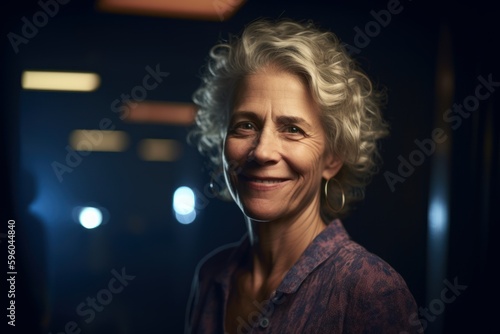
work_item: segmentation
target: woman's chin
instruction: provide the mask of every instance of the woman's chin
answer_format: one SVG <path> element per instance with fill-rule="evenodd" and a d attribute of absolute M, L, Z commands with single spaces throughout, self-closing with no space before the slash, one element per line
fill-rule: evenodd
<path fill-rule="evenodd" d="M 264 208 L 257 208 L 259 209 L 240 207 L 242 210 L 243 214 L 251 220 L 264 222 L 271 221 L 275 220 L 279 218 L 279 214 L 276 213 L 271 211 Z"/>
<path fill-rule="evenodd" d="M 288 203 L 281 201 L 271 200 L 263 198 L 256 198 L 240 197 L 238 201 L 236 202 L 243 213 L 247 217 L 253 220 L 258 221 L 272 221 L 277 220 L 286 215 L 288 208 Z"/>

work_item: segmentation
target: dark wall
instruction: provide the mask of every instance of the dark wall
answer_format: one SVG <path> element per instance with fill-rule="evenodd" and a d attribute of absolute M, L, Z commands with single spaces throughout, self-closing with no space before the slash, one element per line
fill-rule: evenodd
<path fill-rule="evenodd" d="M 499 11 L 483 3 L 458 6 L 456 15 L 448 15 L 452 29 L 453 57 L 456 76 L 455 83 L 456 87 L 454 101 L 467 107 L 472 110 L 464 114 L 461 124 L 456 123 L 453 132 L 453 139 L 450 177 L 452 181 L 450 189 L 451 196 L 450 219 L 452 226 L 450 233 L 448 278 L 457 278 L 460 284 L 468 287 L 455 303 L 451 304 L 446 315 L 446 329 L 450 332 L 476 332 L 493 333 L 499 331 L 495 319 L 500 309 L 499 305 L 495 302 L 500 296 L 494 280 L 495 255 L 500 253 L 496 239 L 500 217 L 497 207 L 500 202 L 500 139 L 499 96 L 500 80 L 498 25 L 496 21 Z M 478 86 L 489 87 L 489 91 L 480 90 L 478 95 Z M 480 101 L 475 109 L 474 96 Z"/>

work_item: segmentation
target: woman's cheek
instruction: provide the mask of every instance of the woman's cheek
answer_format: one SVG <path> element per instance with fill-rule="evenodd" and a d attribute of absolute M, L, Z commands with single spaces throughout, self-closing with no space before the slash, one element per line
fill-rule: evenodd
<path fill-rule="evenodd" d="M 316 152 L 316 148 L 305 145 L 296 145 L 293 147 L 286 147 L 284 156 L 291 166 L 295 170 L 301 174 L 307 173 L 318 168 L 318 166 L 321 162 L 320 155 Z"/>
<path fill-rule="evenodd" d="M 228 139 L 225 144 L 224 150 L 225 166 L 225 173 L 229 178 L 233 187 L 237 179 L 237 174 L 241 172 L 241 170 L 244 166 L 243 165 L 246 160 L 242 145 L 236 140 Z"/>
<path fill-rule="evenodd" d="M 226 143 L 224 151 L 225 158 L 228 164 L 233 164 L 235 160 L 235 157 L 234 146 L 231 140 L 227 140 Z"/>
<path fill-rule="evenodd" d="M 248 150 L 247 148 L 248 144 L 246 140 L 237 140 L 229 138 L 226 142 L 225 149 L 224 153 L 227 161 L 231 163 L 240 163 L 245 160 L 245 159 L 248 154 Z"/>

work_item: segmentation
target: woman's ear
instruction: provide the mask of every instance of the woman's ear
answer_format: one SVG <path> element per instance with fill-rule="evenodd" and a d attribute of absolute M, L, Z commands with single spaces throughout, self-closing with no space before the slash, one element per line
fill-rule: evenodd
<path fill-rule="evenodd" d="M 328 154 L 325 159 L 324 169 L 322 175 L 324 179 L 328 180 L 336 175 L 339 171 L 343 165 L 343 161 L 337 156 L 332 155 L 334 154 L 329 153 Z"/>

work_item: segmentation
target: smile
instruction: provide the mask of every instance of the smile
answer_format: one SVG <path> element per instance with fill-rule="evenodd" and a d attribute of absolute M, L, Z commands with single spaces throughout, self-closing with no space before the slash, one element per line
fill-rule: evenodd
<path fill-rule="evenodd" d="M 252 182 L 268 184 L 274 184 L 284 182 L 284 180 L 268 179 L 270 180 L 254 179 L 250 179 L 247 181 Z"/>
<path fill-rule="evenodd" d="M 265 191 L 276 190 L 282 188 L 286 184 L 289 179 L 268 177 L 249 176 L 243 175 L 239 175 L 239 179 L 249 188 L 247 189 L 252 189 L 258 191 Z"/>
<path fill-rule="evenodd" d="M 248 182 L 252 182 L 268 184 L 272 184 L 284 182 L 288 180 L 289 179 L 278 177 L 272 177 L 266 176 L 250 175 L 240 174 L 238 177 L 244 181 Z"/>

